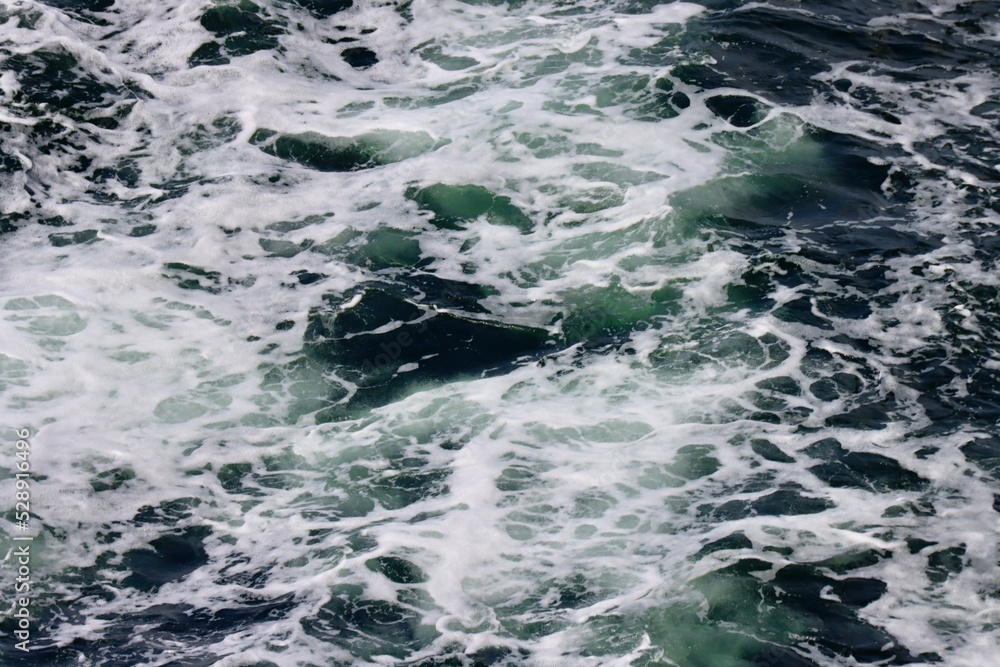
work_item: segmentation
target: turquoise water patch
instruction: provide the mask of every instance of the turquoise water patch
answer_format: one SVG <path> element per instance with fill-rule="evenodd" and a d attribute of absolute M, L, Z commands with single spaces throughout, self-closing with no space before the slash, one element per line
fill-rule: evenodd
<path fill-rule="evenodd" d="M 431 223 L 440 228 L 453 229 L 460 229 L 463 222 L 468 222 L 483 216 L 492 224 L 505 225 L 516 227 L 523 233 L 531 232 L 533 225 L 531 219 L 511 203 L 510 197 L 500 196 L 481 186 L 473 185 L 456 185 L 436 184 L 423 188 L 411 187 L 407 189 L 406 196 L 418 204 L 420 208 L 434 213 Z"/>

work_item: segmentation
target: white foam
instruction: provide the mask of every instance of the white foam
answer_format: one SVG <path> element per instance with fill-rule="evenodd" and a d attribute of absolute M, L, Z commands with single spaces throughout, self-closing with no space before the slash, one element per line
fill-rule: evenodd
<path fill-rule="evenodd" d="M 12 427 L 32 429 L 36 522 L 46 528 L 39 569 L 66 600 L 78 591 L 57 581 L 67 567 L 93 565 L 101 552 L 147 548 L 163 525 L 132 523 L 139 509 L 190 496 L 201 502 L 180 525 L 210 527 L 208 564 L 152 593 L 142 593 L 102 573 L 115 598 L 85 600 L 83 621 L 66 621 L 54 631 L 59 644 L 96 639 L 112 624 L 152 605 L 187 604 L 212 612 L 292 593 L 294 610 L 212 643 L 223 664 L 363 659 L 304 632 L 300 621 L 315 617 L 339 583 L 363 585 L 366 599 L 395 600 L 401 587 L 365 566 L 376 556 L 406 557 L 428 575 L 426 625 L 440 633 L 417 652 L 432 656 L 455 641 L 469 652 L 495 645 L 529 649 L 535 664 L 625 664 L 661 649 L 648 633 L 614 657 L 580 657 L 598 618 L 702 603 L 687 582 L 733 560 L 725 552 L 690 561 L 705 543 L 741 530 L 757 545 L 792 547 L 792 558 L 766 553 L 778 566 L 865 548 L 892 548 L 895 557 L 859 574 L 884 578 L 891 591 L 863 613 L 914 651 L 948 649 L 957 666 L 987 656 L 997 607 L 978 591 L 991 580 L 995 539 L 980 530 L 992 491 L 958 451 L 966 436 L 933 439 L 942 453 L 925 460 L 911 452 L 911 433 L 929 421 L 889 368 L 947 333 L 943 308 L 963 308 L 953 293 L 971 284 L 996 286 L 996 274 L 965 241 L 952 240 L 922 256 L 887 259 L 891 308 L 876 307 L 864 321 L 837 320 L 837 331 L 879 346 L 864 366 L 848 345 L 771 316 L 730 308 L 728 292 L 752 260 L 719 240 L 679 231 L 669 196 L 734 170 L 718 134 L 735 130 L 707 111 L 704 94 L 674 82 L 692 103 L 674 118 L 646 123 L 618 104 L 599 108 L 595 91 L 611 75 L 626 75 L 650 88 L 669 66 L 622 65 L 632 49 L 656 45 L 704 9 L 689 3 L 664 4 L 647 14 L 622 14 L 599 2 L 574 17 L 531 2 L 519 7 L 416 1 L 411 25 L 390 6 L 364 2 L 326 22 L 279 3 L 261 3 L 270 14 L 303 23 L 278 39 L 284 50 L 235 58 L 228 66 L 187 68 L 187 57 L 210 36 L 197 22 L 203 3 L 126 3 L 107 15 L 116 29 L 85 25 L 47 7 L 36 30 L 8 30 L 19 51 L 36 49 L 40 33 L 82 56 L 84 70 L 149 89 L 119 130 L 98 132 L 85 148 L 98 165 L 131 157 L 143 171 L 137 187 L 106 186 L 130 205 L 82 200 L 90 185 L 55 156 L 19 153 L 55 210 L 79 228 L 99 230 L 95 244 L 54 247 L 47 235 L 65 230 L 34 225 L 5 236 L 0 252 L 1 399 Z M 612 285 L 642 299 L 668 285 L 680 291 L 676 314 L 646 318 L 652 325 L 606 355 L 570 348 L 497 377 L 430 386 L 361 420 L 320 426 L 285 419 L 291 389 L 262 389 L 265 373 L 298 357 L 309 310 L 376 273 L 311 247 L 291 257 L 270 256 L 261 239 L 318 245 L 350 229 L 366 233 L 390 227 L 414 232 L 437 275 L 496 289 L 484 303 L 498 320 L 540 327 L 599 302 Z M 899 126 L 842 100 L 772 113 L 774 151 L 797 145 L 804 163 L 821 155 L 803 139 L 802 121 L 902 149 L 914 166 L 959 183 L 990 186 L 981 176 L 922 155 L 918 147 L 957 126 L 996 132 L 967 110 L 993 96 L 997 81 L 985 73 L 925 84 L 923 99 L 882 73 L 859 73 L 840 62 L 823 79 L 846 78 L 905 108 Z M 399 164 L 351 173 L 324 173 L 267 155 L 247 141 L 258 128 L 348 136 L 381 129 L 419 130 L 451 143 Z M 848 396 L 824 403 L 806 392 L 781 399 L 806 412 L 798 423 L 756 422 L 751 394 L 759 381 L 786 376 L 804 387 L 831 371 L 882 373 L 865 387 L 879 397 L 895 394 L 908 416 L 877 432 L 827 427 L 825 420 L 854 406 Z M 882 494 L 828 487 L 808 472 L 807 445 L 831 435 L 852 451 L 886 452 L 931 481 L 937 516 L 882 517 L 889 507 L 922 500 L 917 492 Z M 481 185 L 509 198 L 535 222 L 530 234 L 479 219 L 460 230 L 437 230 L 403 192 L 435 183 Z M 822 514 L 712 522 L 698 507 L 763 495 L 744 485 L 757 472 L 837 503 Z M 909 534 L 952 536 L 966 544 L 971 564 L 944 588 L 929 590 L 921 556 L 909 557 L 901 541 Z M 995 219 L 970 220 L 956 204 L 930 208 L 942 190 L 923 183 L 914 204 L 919 232 L 988 227 Z M 408 466 L 441 473 L 447 491 L 350 512 L 405 473 Z M 358 71 L 338 57 L 343 46 L 321 41 L 347 35 L 379 55 L 378 65 Z M 584 176 L 579 169 L 603 162 L 663 176 L 646 184 Z M 692 444 L 719 463 L 717 472 L 687 479 L 671 465 Z M 572 212 L 562 202 L 602 187 L 621 194 L 621 204 L 590 213 Z M 446 70 L 418 55 L 428 45 L 478 61 L 465 70 Z M 559 607 L 559 586 L 578 574 L 594 585 L 594 597 Z M 794 465 L 761 460 L 745 442 L 764 437 L 798 460 Z M 167 263 L 218 272 L 217 277 L 183 273 L 211 290 L 182 289 Z M 835 357 L 819 374 L 802 370 L 808 342 Z M 698 353 L 705 365 L 683 370 L 657 360 L 675 351 Z M 95 491 L 97 476 L 118 468 L 135 474 L 115 490 Z M 760 362 L 750 342 L 773 337 L 785 358 Z M 966 307 L 963 326 L 988 344 L 990 327 Z M 221 468 L 249 463 L 242 487 L 220 481 Z M 156 202 L 174 179 L 194 179 L 178 197 Z M 442 86 L 476 88 L 464 98 L 441 104 Z M 541 638 L 516 629 L 527 620 L 553 623 Z M 310 216 L 319 220 L 287 233 L 267 226 Z M 315 286 L 295 284 L 300 269 L 328 276 Z M 29 210 L 21 181 L 11 187 L 14 209 Z M 802 288 L 783 288 L 770 295 L 780 304 L 799 298 Z M 240 121 L 230 136 L 211 128 L 220 117 Z M 711 347 L 739 331 L 747 348 Z M 934 623 L 937 615 L 969 633 L 960 638 Z M 152 236 L 128 236 L 137 224 L 156 224 Z M 8 99 L 17 86 L 6 76 L 0 86 Z M 96 538 L 112 529 L 122 534 L 105 545 Z M 356 103 L 373 103 L 353 116 L 343 110 Z M 930 279 L 911 272 L 926 261 Z"/>

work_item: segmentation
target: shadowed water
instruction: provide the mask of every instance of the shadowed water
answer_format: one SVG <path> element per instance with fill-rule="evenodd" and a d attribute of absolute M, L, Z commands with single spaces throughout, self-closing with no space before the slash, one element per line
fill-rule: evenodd
<path fill-rule="evenodd" d="M 0 391 L 6 431 L 30 429 L 32 516 L 25 531 L 9 509 L 0 528 L 5 545 L 31 535 L 31 651 L 18 649 L 15 616 L 0 619 L 0 650 L 8 661 L 39 665 L 612 665 L 708 667 L 987 664 L 996 638 L 996 538 L 989 531 L 1000 496 L 996 265 L 998 91 L 994 63 L 1000 25 L 983 2 L 529 2 L 249 0 L 170 4 L 53 1 L 6 3 L 0 45 L 0 253 Z M 0 470 L 12 500 L 15 468 Z M 14 581 L 9 556 L 0 575 Z"/>

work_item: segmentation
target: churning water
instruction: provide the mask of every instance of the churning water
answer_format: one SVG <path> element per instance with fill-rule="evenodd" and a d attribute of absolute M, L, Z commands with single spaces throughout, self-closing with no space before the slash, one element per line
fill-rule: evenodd
<path fill-rule="evenodd" d="M 707 0 L 701 4 L 647 0 L 4 0 L 0 5 L 0 450 L 3 618 L 0 642 L 5 664 L 488 667 L 806 667 L 869 664 L 986 667 L 1000 652 L 1000 339 L 1000 199 L 1000 87 L 997 3 L 985 0 Z M 30 517 L 14 505 L 30 495 Z"/>

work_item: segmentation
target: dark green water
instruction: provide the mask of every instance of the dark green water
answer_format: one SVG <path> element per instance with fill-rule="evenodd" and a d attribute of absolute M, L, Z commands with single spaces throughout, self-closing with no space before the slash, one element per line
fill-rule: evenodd
<path fill-rule="evenodd" d="M 700 3 L 249 0 L 197 3 L 11 1 L 0 7 L 0 397 L 8 463 L 0 466 L 5 604 L 0 639 L 5 665 L 288 665 L 762 667 L 990 664 L 996 643 L 1000 445 L 997 156 L 1000 115 L 995 4 L 981 1 Z M 14 504 L 29 491 L 29 518 Z"/>

